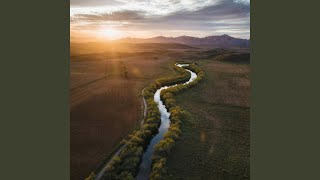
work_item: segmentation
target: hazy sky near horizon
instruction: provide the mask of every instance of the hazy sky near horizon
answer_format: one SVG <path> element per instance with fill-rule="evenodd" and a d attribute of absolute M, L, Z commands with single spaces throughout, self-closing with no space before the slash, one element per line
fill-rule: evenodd
<path fill-rule="evenodd" d="M 70 5 L 70 23 L 71 38 L 79 38 L 83 37 L 115 39 L 126 37 L 134 37 L 145 38 L 157 36 L 171 36 L 175 37 L 184 35 L 200 37 L 215 35 L 227 34 L 231 36 L 248 39 L 250 38 L 250 0 L 71 0 Z"/>

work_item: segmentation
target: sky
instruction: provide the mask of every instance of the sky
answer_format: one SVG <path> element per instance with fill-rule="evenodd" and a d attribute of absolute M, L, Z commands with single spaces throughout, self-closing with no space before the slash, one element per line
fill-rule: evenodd
<path fill-rule="evenodd" d="M 227 34 L 234 37 L 248 39 L 250 38 L 250 0 L 70 0 L 70 27 L 71 39 L 86 39 L 84 38 L 107 39 L 112 40 L 126 37 L 147 38 L 158 36 L 176 37 L 184 35 L 198 37 L 206 37 L 206 36 Z"/>

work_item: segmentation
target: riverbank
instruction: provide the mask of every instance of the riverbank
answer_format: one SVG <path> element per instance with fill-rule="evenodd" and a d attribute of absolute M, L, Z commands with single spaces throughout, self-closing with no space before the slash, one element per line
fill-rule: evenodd
<path fill-rule="evenodd" d="M 170 114 L 170 126 L 168 132 L 164 133 L 164 138 L 157 144 L 156 144 L 154 148 L 154 152 L 152 158 L 152 170 L 149 177 L 152 180 L 168 179 L 169 177 L 167 166 L 167 159 L 175 143 L 179 138 L 182 133 L 181 128 L 182 121 L 185 115 L 184 110 L 175 102 L 174 95 L 189 88 L 198 84 L 203 78 L 205 74 L 201 69 L 191 63 L 190 65 L 182 65 L 180 66 L 186 68 L 186 71 L 192 73 L 189 81 L 185 83 L 174 86 L 170 88 L 167 88 L 162 91 L 160 95 L 161 100 L 163 101 L 165 106 L 168 110 Z"/>
<path fill-rule="evenodd" d="M 125 178 L 129 179 L 133 179 L 137 174 L 138 165 L 140 164 L 141 158 L 143 152 L 146 148 L 150 141 L 153 136 L 158 133 L 158 129 L 161 123 L 160 120 L 161 115 L 158 108 L 156 103 L 154 101 L 154 95 L 158 89 L 164 86 L 172 85 L 186 82 L 191 77 L 190 73 L 183 68 L 176 66 L 172 67 L 179 73 L 173 78 L 163 78 L 158 80 L 154 83 L 150 84 L 144 91 L 144 95 L 147 101 L 148 107 L 147 115 L 144 124 L 141 129 L 136 131 L 132 133 L 130 140 L 126 141 L 127 145 L 117 157 L 113 159 L 112 163 L 108 164 L 107 171 L 103 177 L 103 179 L 121 179 Z"/>
<path fill-rule="evenodd" d="M 156 144 L 157 144 L 164 139 L 164 135 L 167 133 L 171 123 L 170 118 L 170 114 L 169 110 L 164 104 L 160 95 L 162 91 L 181 85 L 185 85 L 190 83 L 196 79 L 197 77 L 196 73 L 186 69 L 190 74 L 190 79 L 186 82 L 182 84 L 177 84 L 169 86 L 164 86 L 157 90 L 154 96 L 154 100 L 157 104 L 161 115 L 161 124 L 158 130 L 158 134 L 154 137 L 152 139 L 146 150 L 143 155 L 141 164 L 140 165 L 138 174 L 136 178 L 138 180 L 148 180 L 151 169 L 152 161 L 152 157 L 154 152 L 154 148 Z M 176 66 L 180 67 L 189 66 L 188 64 L 176 64 Z"/>

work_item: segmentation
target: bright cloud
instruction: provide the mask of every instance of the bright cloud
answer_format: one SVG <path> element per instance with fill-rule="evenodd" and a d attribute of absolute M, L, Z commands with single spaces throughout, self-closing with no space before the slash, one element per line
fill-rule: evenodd
<path fill-rule="evenodd" d="M 102 27 L 109 27 L 121 31 L 121 36 L 147 37 L 156 35 L 173 36 L 186 35 L 199 36 L 203 36 L 224 34 L 228 34 L 232 36 L 244 38 L 250 38 L 250 0 L 204 0 L 200 1 L 196 0 L 93 0 L 89 1 L 83 0 L 71 0 L 70 19 L 71 17 L 71 31 L 80 31 L 85 28 L 88 31 L 100 31 Z"/>

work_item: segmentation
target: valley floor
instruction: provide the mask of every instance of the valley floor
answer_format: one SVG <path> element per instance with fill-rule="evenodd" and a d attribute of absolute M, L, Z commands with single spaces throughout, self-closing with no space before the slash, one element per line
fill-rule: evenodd
<path fill-rule="evenodd" d="M 189 116 L 183 122 L 183 133 L 181 138 L 177 143 L 169 159 L 169 171 L 177 179 L 202 179 L 227 177 L 234 177 L 238 179 L 248 179 L 249 173 L 249 112 L 250 108 L 248 100 L 250 84 L 248 77 L 249 69 L 248 65 L 242 64 L 233 64 L 212 59 L 227 51 L 219 49 L 207 51 L 206 49 L 164 50 L 157 47 L 151 50 L 145 48 L 129 53 L 105 52 L 80 54 L 72 53 L 70 65 L 70 164 L 70 180 L 81 180 L 89 176 L 103 160 L 104 156 L 112 152 L 126 136 L 139 126 L 142 115 L 142 100 L 140 96 L 142 89 L 159 78 L 174 76 L 175 72 L 170 65 L 178 60 L 193 61 L 199 63 L 200 68 L 204 70 L 206 74 L 205 79 L 195 87 L 187 90 L 176 96 L 177 103 L 189 112 Z M 90 48 L 84 48 L 81 52 Z M 74 46 L 73 50 L 78 50 Z"/>

